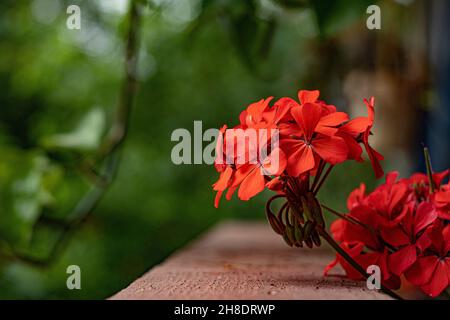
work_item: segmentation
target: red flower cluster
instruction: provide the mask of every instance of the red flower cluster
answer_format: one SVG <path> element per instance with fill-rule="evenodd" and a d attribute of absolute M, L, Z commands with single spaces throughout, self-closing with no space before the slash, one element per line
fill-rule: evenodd
<path fill-rule="evenodd" d="M 366 196 L 364 183 L 350 194 L 347 203 L 349 213 L 333 223 L 331 228 L 334 238 L 341 243 L 341 247 L 357 262 L 365 269 L 370 265 L 379 265 L 382 275 L 382 281 L 385 285 L 394 289 L 399 287 L 401 276 L 414 285 L 418 286 L 427 294 L 433 297 L 437 296 L 450 285 L 450 226 L 447 222 L 450 218 L 450 183 L 442 184 L 449 172 L 447 171 L 433 175 L 433 186 L 430 186 L 428 176 L 424 174 L 414 174 L 409 178 L 396 181 L 398 173 L 394 172 L 387 174 L 385 184 L 379 186 L 371 193 Z M 341 257 L 337 256 L 335 260 L 326 267 L 325 274 L 339 262 L 344 268 L 348 277 L 354 279 L 361 279 L 362 275 L 357 272 Z"/>
<path fill-rule="evenodd" d="M 360 117 L 350 120 L 346 113 L 337 111 L 336 107 L 319 100 L 319 91 L 307 91 L 301 90 L 298 94 L 299 102 L 287 97 L 283 97 L 271 105 L 272 97 L 251 104 L 239 115 L 240 123 L 232 129 L 222 126 L 216 149 L 217 156 L 215 164 L 216 170 L 220 173 L 220 177 L 213 187 L 217 193 L 215 203 L 216 208 L 224 191 L 228 200 L 239 187 L 238 196 L 241 200 L 247 200 L 259 193 L 266 187 L 279 192 L 283 179 L 287 177 L 302 179 L 318 175 L 327 163 L 331 166 L 349 160 L 362 161 L 362 148 L 359 144 L 363 144 L 370 158 L 377 178 L 384 174 L 379 162 L 384 158 L 369 145 L 369 136 L 374 120 L 374 98 L 364 101 L 368 111 L 368 117 Z M 227 135 L 228 130 L 239 131 L 240 135 Z M 267 130 L 275 130 L 279 135 L 265 134 Z M 258 137 L 257 141 L 249 142 L 247 138 L 253 136 Z M 272 144 L 276 138 L 278 144 Z M 252 152 L 265 150 L 265 152 Z"/>

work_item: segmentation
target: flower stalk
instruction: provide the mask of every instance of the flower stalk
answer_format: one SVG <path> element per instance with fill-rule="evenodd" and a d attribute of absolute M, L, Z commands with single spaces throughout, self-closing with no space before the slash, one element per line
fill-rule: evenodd
<path fill-rule="evenodd" d="M 426 168 L 429 181 L 430 191 L 430 193 L 434 193 L 435 189 L 435 185 L 433 179 L 433 172 L 431 163 L 431 159 L 428 148 L 427 147 L 423 147 L 423 150 L 426 164 Z"/>

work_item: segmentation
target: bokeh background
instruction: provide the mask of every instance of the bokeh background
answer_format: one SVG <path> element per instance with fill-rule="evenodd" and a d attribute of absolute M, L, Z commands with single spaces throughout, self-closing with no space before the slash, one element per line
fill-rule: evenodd
<path fill-rule="evenodd" d="M 130 33 L 130 0 L 1 0 L 0 5 L 0 298 L 47 299 L 106 298 L 124 287 L 151 267 L 220 220 L 229 219 L 264 219 L 263 204 L 268 195 L 264 193 L 245 204 L 236 200 L 222 203 L 220 209 L 214 209 L 211 185 L 217 177 L 213 167 L 206 165 L 174 165 L 171 161 L 171 132 L 178 127 L 193 131 L 193 120 L 202 120 L 204 129 L 236 124 L 239 112 L 251 102 L 270 95 L 296 97 L 297 89 L 320 89 L 322 98 L 355 116 L 366 113 L 362 98 L 374 95 L 377 100 L 373 144 L 387 157 L 382 166 L 387 170 L 397 169 L 404 175 L 424 168 L 421 142 L 430 146 L 435 171 L 445 169 L 450 164 L 449 143 L 449 26 L 450 4 L 444 0 L 370 0 L 138 0 L 136 6 L 141 18 L 138 28 Z M 126 45 L 132 35 L 139 38 L 138 58 L 131 56 L 125 63 L 138 63 L 131 76 L 137 81 L 125 142 L 106 155 L 102 151 L 123 99 L 127 81 L 124 65 Z M 346 195 L 363 180 L 371 190 L 377 183 L 368 164 L 348 163 L 335 170 L 319 197 L 335 209 L 345 210 Z M 71 4 L 80 5 L 82 19 L 81 30 L 66 29 L 67 7 Z M 66 268 L 73 264 L 81 266 L 82 290 L 68 290 Z M 366 9 L 372 3 L 381 7 L 381 30 L 368 30 Z"/>

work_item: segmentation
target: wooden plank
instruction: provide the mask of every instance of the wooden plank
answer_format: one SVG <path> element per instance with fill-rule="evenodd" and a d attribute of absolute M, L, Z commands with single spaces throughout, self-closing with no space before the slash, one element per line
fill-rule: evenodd
<path fill-rule="evenodd" d="M 382 293 L 366 289 L 365 282 L 356 282 L 334 276 L 323 278 L 323 269 L 335 256 L 328 247 L 310 249 L 289 248 L 279 236 L 273 233 L 266 222 L 228 222 L 220 224 L 199 239 L 170 257 L 166 261 L 152 269 L 125 289 L 115 295 L 110 299 L 358 299 L 390 299 Z M 343 273 L 339 268 L 336 273 Z"/>

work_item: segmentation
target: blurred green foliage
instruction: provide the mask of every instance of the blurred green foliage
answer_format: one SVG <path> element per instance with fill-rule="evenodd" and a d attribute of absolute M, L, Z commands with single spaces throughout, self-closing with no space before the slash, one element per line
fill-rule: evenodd
<path fill-rule="evenodd" d="M 328 1 L 284 1 L 158 0 L 144 4 L 138 77 L 139 91 L 132 113 L 129 134 L 123 148 L 118 176 L 94 213 L 75 233 L 61 257 L 47 268 L 38 268 L 0 256 L 0 298 L 104 298 L 121 289 L 152 266 L 218 221 L 229 218 L 264 219 L 263 203 L 269 194 L 265 193 L 247 203 L 223 201 L 219 209 L 214 209 L 211 186 L 217 176 L 212 166 L 201 165 L 175 166 L 170 159 L 172 131 L 177 128 L 193 129 L 193 120 L 202 120 L 204 129 L 237 122 L 239 112 L 251 102 L 270 95 L 295 97 L 298 89 L 326 88 L 331 78 L 317 75 L 312 67 L 322 60 L 310 48 L 320 35 L 326 37 L 356 19 L 364 23 L 365 1 L 338 1 L 331 7 Z M 53 217 L 65 217 L 89 188 L 89 181 L 76 166 L 97 148 L 113 116 L 123 75 L 123 56 L 127 1 L 78 1 L 38 0 L 22 1 L 2 0 L 0 7 L 0 250 L 25 250 L 37 256 L 45 255 L 56 238 L 52 227 L 43 227 L 33 234 L 37 217 L 44 212 Z M 326 203 L 340 210 L 345 210 L 345 196 L 363 180 L 371 187 L 375 184 L 368 164 L 349 163 L 337 168 L 319 195 Z M 82 30 L 68 30 L 65 25 L 67 4 L 79 4 L 82 11 Z M 69 291 L 66 287 L 66 267 L 72 264 L 80 265 L 82 272 L 82 290 Z M 326 89 L 321 94 L 327 101 L 339 103 L 333 92 Z M 341 15 L 344 6 L 351 9 L 351 17 Z"/>

